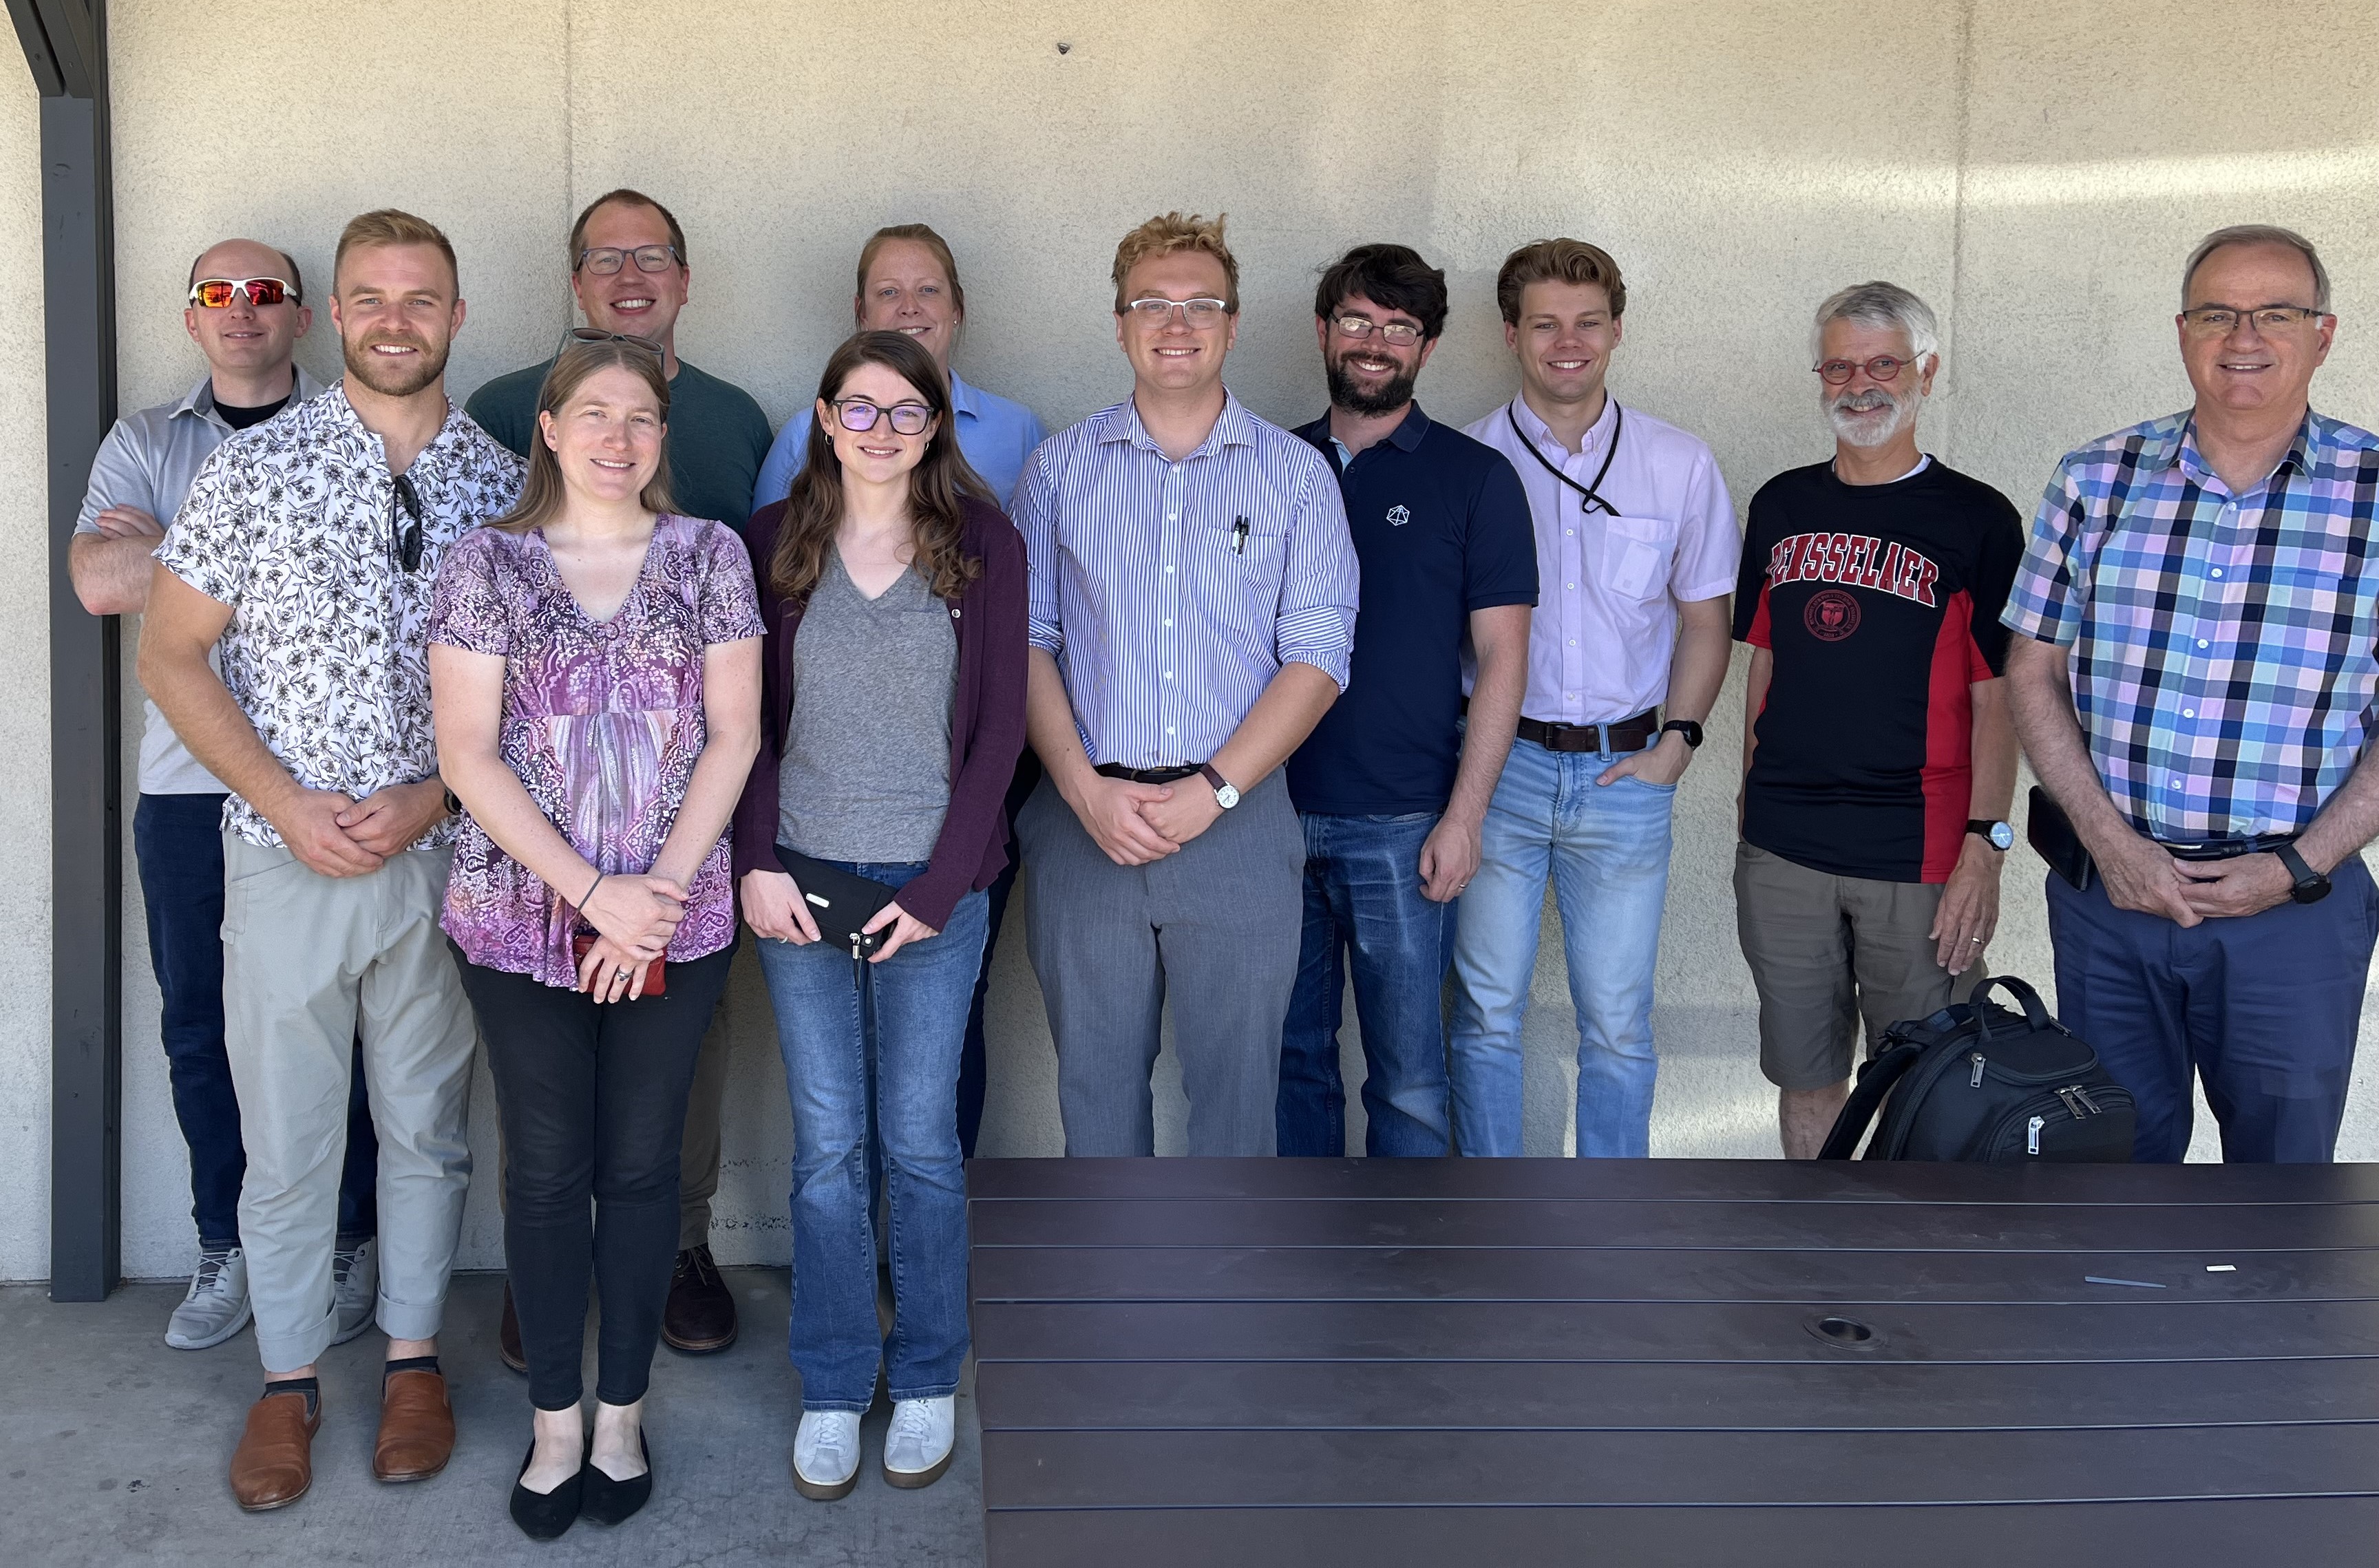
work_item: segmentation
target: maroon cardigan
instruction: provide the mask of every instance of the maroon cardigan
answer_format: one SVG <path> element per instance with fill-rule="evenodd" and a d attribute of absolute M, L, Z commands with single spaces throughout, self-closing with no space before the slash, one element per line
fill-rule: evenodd
<path fill-rule="evenodd" d="M 988 887 L 1006 864 L 1005 798 L 1025 740 L 1027 669 L 1027 572 L 1021 536 L 1003 513 L 989 503 L 965 500 L 962 551 L 982 563 L 981 573 L 950 605 L 958 639 L 952 724 L 951 801 L 926 870 L 900 890 L 900 908 L 936 931 L 943 929 L 964 893 Z M 733 867 L 737 881 L 753 869 L 781 869 L 774 852 L 779 817 L 779 768 L 793 703 L 793 645 L 806 601 L 781 598 L 770 582 L 770 563 L 786 503 L 779 501 L 755 513 L 746 529 L 765 626 L 761 747 L 733 818 Z"/>

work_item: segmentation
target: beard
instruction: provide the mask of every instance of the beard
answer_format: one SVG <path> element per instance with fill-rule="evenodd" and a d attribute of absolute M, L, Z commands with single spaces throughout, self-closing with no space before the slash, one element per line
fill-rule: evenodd
<path fill-rule="evenodd" d="M 359 343 L 342 338 L 343 358 L 346 372 L 377 394 L 393 398 L 410 397 L 437 381 L 446 367 L 450 346 L 408 334 L 383 332 L 372 334 Z M 413 360 L 391 363 L 370 353 L 376 344 L 400 344 L 419 351 Z"/>
<path fill-rule="evenodd" d="M 1838 437 L 1854 447 L 1871 448 L 1886 445 L 1910 428 L 1915 421 L 1920 401 L 1914 395 L 1902 398 L 1879 388 L 1872 387 L 1858 393 L 1826 397 L 1822 406 L 1827 418 Z"/>
<path fill-rule="evenodd" d="M 1412 401 L 1417 379 L 1409 373 L 1399 373 L 1367 392 L 1346 368 L 1346 356 L 1343 355 L 1325 363 L 1325 373 L 1332 404 L 1357 416 L 1374 416 L 1393 412 Z"/>

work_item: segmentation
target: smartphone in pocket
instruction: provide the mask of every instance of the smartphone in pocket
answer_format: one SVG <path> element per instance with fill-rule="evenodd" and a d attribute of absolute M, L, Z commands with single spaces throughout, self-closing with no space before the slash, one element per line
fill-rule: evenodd
<path fill-rule="evenodd" d="M 2035 785 L 2028 791 L 2026 839 L 2057 874 L 2077 891 L 2087 891 L 2095 876 L 2095 862 L 2064 812 L 2042 787 Z"/>

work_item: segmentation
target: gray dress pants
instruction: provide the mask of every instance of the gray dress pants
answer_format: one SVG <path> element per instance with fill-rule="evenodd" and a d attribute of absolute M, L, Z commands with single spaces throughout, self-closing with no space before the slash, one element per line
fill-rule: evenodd
<path fill-rule="evenodd" d="M 1154 1152 L 1150 1074 L 1160 1049 L 1162 1012 L 1169 995 L 1189 1111 L 1187 1152 L 1206 1157 L 1274 1154 L 1281 1031 L 1298 968 L 1302 918 L 1303 836 L 1282 775 L 1277 771 L 1178 852 L 1145 866 L 1118 866 L 1097 847 L 1052 783 L 1045 779 L 1018 816 L 1030 957 L 1043 989 L 1057 1053 L 1060 1114 L 1069 1156 L 1150 1155 Z"/>

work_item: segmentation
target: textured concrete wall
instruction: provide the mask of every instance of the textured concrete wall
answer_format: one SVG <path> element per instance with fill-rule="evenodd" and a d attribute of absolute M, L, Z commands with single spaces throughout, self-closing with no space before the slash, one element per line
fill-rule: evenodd
<path fill-rule="evenodd" d="M 2001 487 L 2028 513 L 2056 454 L 2077 440 L 2186 402 L 2169 327 L 2179 258 L 2205 228 L 2254 218 L 2301 225 L 2330 255 L 2345 326 L 2319 401 L 2337 416 L 2379 420 L 2379 365 L 2359 334 L 2379 275 L 2379 112 L 2370 88 L 2379 19 L 2366 6 L 1918 0 L 1885 9 L 1821 0 L 1196 4 L 1158 9 L 1044 0 L 926 1 L 893 28 L 875 14 L 738 0 L 477 0 L 471 6 L 348 0 L 300 28 L 206 30 L 163 0 L 118 0 L 113 7 L 125 404 L 175 396 L 198 368 L 175 316 L 189 256 L 213 236 L 245 231 L 289 246 L 319 282 L 344 219 L 384 201 L 421 211 L 454 235 L 472 312 L 453 361 L 457 391 L 544 353 L 569 319 L 561 235 L 579 202 L 624 182 L 670 201 L 689 230 L 694 288 L 680 340 L 689 358 L 752 388 L 776 419 L 805 402 L 825 353 L 846 330 L 851 258 L 878 223 L 929 220 L 958 247 L 973 310 L 960 364 L 971 380 L 1030 402 L 1052 428 L 1121 396 L 1129 379 L 1111 340 L 1106 272 L 1115 236 L 1154 210 L 1228 211 L 1247 307 L 1231 381 L 1261 414 L 1301 419 L 1322 404 L 1307 312 L 1314 269 L 1352 242 L 1401 238 L 1449 270 L 1456 308 L 1422 392 L 1435 415 L 1465 422 L 1509 393 L 1491 280 L 1512 245 L 1551 232 L 1597 239 L 1628 270 L 1632 308 L 1612 383 L 1622 398 L 1709 438 L 1740 503 L 1771 473 L 1827 451 L 1804 351 L 1806 310 L 1842 283 L 1888 275 L 1928 296 L 1951 329 L 1947 370 L 1924 429 L 1928 449 Z M 1771 1099 L 1753 1063 L 1752 993 L 1734 945 L 1729 884 L 1736 685 L 1684 789 L 1656 1021 L 1664 1055 L 1655 1152 L 1757 1156 L 1772 1152 Z M 190 1235 L 136 910 L 127 943 L 127 1268 L 163 1274 L 184 1265 Z M 750 972 L 738 979 L 721 1255 L 782 1257 L 787 1130 L 765 998 Z M 1019 940 L 1000 953 L 987 1153 L 1055 1153 L 1054 1066 Z M 45 1042 L 30 1011 L 0 1033 L 0 1136 L 23 1140 L 24 1198 L 0 1224 L 0 1278 L 42 1272 L 38 1182 Z M 1547 942 L 1530 1025 L 1528 1148 L 1562 1151 L 1573 1034 L 1556 944 Z M 2288 88 L 2225 95 L 2156 40 L 2262 36 L 2313 40 Z M 2047 976 L 2036 861 L 2013 859 L 1998 966 Z M 0 215 L 22 247 L 33 243 L 30 116 L 9 101 Z M 192 152 L 235 127 L 269 133 L 279 156 L 259 168 Z M 39 722 L 26 716 L 26 811 L 12 814 L 38 856 Z M 491 1194 L 474 1195 L 468 1261 L 497 1260 Z M 2379 1154 L 2379 1112 L 2359 1100 L 2346 1150 Z M 306 349 L 312 368 L 336 370 L 327 321 Z M 25 700 L 0 712 L 38 714 L 39 671 L 18 667 Z M 42 613 L 31 596 L 0 608 L 30 634 Z M 1177 1095 L 1159 1136 L 1179 1145 Z"/>

